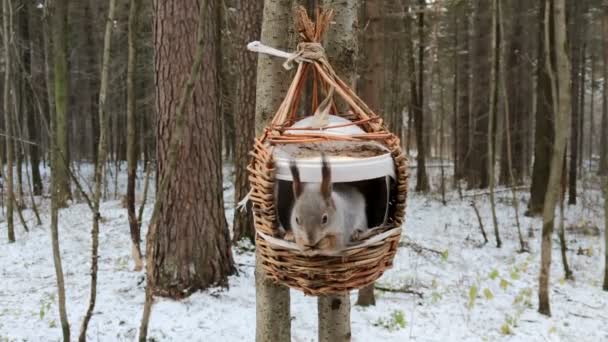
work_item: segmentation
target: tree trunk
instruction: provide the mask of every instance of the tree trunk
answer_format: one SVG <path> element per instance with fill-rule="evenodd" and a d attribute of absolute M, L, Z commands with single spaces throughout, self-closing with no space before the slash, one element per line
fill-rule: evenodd
<path fill-rule="evenodd" d="M 53 170 L 55 176 L 58 205 L 62 207 L 66 206 L 68 201 L 71 197 L 69 175 L 69 143 L 68 134 L 69 130 L 68 111 L 69 94 L 68 43 L 68 26 L 67 22 L 68 18 L 68 0 L 55 0 L 53 3 L 53 12 L 51 16 L 53 62 L 54 64 L 54 79 L 55 117 L 53 121 L 53 132 L 57 145 L 53 154 L 54 164 L 57 167 Z"/>
<path fill-rule="evenodd" d="M 26 100 L 24 103 L 24 109 L 26 118 L 27 136 L 29 140 L 37 144 L 29 144 L 29 153 L 31 168 L 31 173 L 34 195 L 41 196 L 43 188 L 39 167 L 40 161 L 40 149 L 39 145 L 41 141 L 36 120 L 36 113 L 31 101 L 27 99 L 33 99 L 32 87 L 27 84 L 23 87 L 25 91 L 23 95 Z M 26 4 L 26 8 L 21 10 L 21 36 L 24 42 L 23 57 L 22 63 L 24 68 L 25 76 L 33 80 L 32 63 L 32 56 L 34 53 L 34 43 L 31 38 L 34 19 L 32 11 L 33 3 L 28 1 Z"/>
<path fill-rule="evenodd" d="M 256 286 L 256 342 L 291 342 L 290 295 L 287 287 L 274 283 L 271 279 L 266 277 L 264 270 L 262 269 L 260 257 L 256 254 L 255 282 Z M 255 119 L 256 135 L 261 135 L 268 121 L 274 114 L 283 99 L 284 91 L 289 85 L 288 75 L 282 67 L 282 61 L 260 53 L 258 59 L 256 89 L 256 104 Z M 290 34 L 288 28 L 293 27 L 291 5 L 288 1 L 276 0 L 264 0 L 263 21 L 261 31 L 261 41 L 273 47 L 288 47 L 290 43 Z"/>
<path fill-rule="evenodd" d="M 556 71 L 554 78 L 548 61 L 547 66 L 552 84 L 552 92 L 554 101 L 555 115 L 554 125 L 555 129 L 555 141 L 551 161 L 551 168 L 547 192 L 543 212 L 543 223 L 541 249 L 541 267 L 539 281 L 539 313 L 550 316 L 549 287 L 552 245 L 552 235 L 554 226 L 555 206 L 559 197 L 560 188 L 560 182 L 562 175 L 562 164 L 565 152 L 568 135 L 569 112 L 571 108 L 570 75 L 570 65 L 568 57 L 566 38 L 566 25 L 565 0 L 554 0 L 553 9 L 553 26 L 547 25 L 545 31 L 545 46 L 547 54 L 549 54 L 549 29 L 553 30 L 555 42 Z M 549 15 L 551 7 L 550 0 L 547 0 L 545 22 L 550 22 Z"/>
<path fill-rule="evenodd" d="M 605 256 L 605 268 L 604 273 L 603 290 L 608 292 L 608 176 L 605 177 L 604 192 L 604 214 L 605 228 L 604 232 L 605 238 L 605 252 L 604 250 Z M 604 10 L 608 10 L 608 7 L 607 9 Z"/>
<path fill-rule="evenodd" d="M 12 9 L 10 8 L 9 0 L 3 0 L 3 34 L 4 56 L 4 76 L 3 99 L 4 122 L 5 126 L 6 170 L 6 186 L 7 190 L 6 195 L 7 202 L 6 209 L 6 217 L 8 232 L 8 242 L 15 242 L 14 220 L 13 216 L 14 210 L 13 166 L 13 154 L 14 150 L 13 145 L 12 128 L 11 111 L 10 107 L 11 101 L 11 73 L 12 69 L 11 62 L 12 27 L 10 25 L 12 22 Z"/>
<path fill-rule="evenodd" d="M 497 22 L 499 7 L 497 4 L 497 0 L 493 0 L 491 6 L 492 19 L 491 58 L 491 67 L 490 84 L 491 86 L 489 102 L 489 110 L 488 115 L 489 117 L 487 129 L 487 139 L 489 155 L 487 159 L 488 164 L 489 192 L 493 223 L 497 249 L 503 245 L 500 237 L 499 225 L 496 213 L 496 209 L 494 193 L 495 178 L 494 147 L 494 130 L 495 125 L 494 121 L 496 116 L 497 106 L 498 75 L 499 55 L 499 46 L 498 27 Z"/>
<path fill-rule="evenodd" d="M 406 87 L 400 86 L 407 83 L 407 74 L 405 68 L 405 41 L 403 37 L 404 16 L 406 15 L 404 11 L 402 1 L 396 0 L 385 0 L 384 9 L 385 13 L 394 13 L 390 16 L 386 15 L 383 17 L 384 35 L 384 45 L 393 47 L 384 54 L 385 59 L 384 63 L 385 67 L 384 73 L 386 88 L 384 100 L 384 118 L 389 128 L 397 137 L 401 137 L 403 133 L 403 113 L 407 102 L 406 91 Z M 351 79 L 356 79 L 356 73 L 351 71 L 352 76 Z M 340 69 L 343 70 L 348 70 L 348 63 Z M 344 71 L 338 75 L 350 74 Z M 356 16 L 349 20 L 356 20 Z"/>
<path fill-rule="evenodd" d="M 323 6 L 334 9 L 335 13 L 333 24 L 329 27 L 325 41 L 328 55 L 339 76 L 345 80 L 351 86 L 355 86 L 357 74 L 354 67 L 356 57 L 359 53 L 355 31 L 355 26 L 358 10 L 358 0 L 323 0 Z M 333 295 L 322 295 L 317 298 L 318 310 L 318 337 L 319 341 L 331 342 L 336 341 L 350 341 L 351 333 L 350 311 L 351 307 L 349 292 Z"/>
<path fill-rule="evenodd" d="M 318 297 L 318 342 L 346 342 L 351 340 L 350 313 L 350 297 L 348 293 L 337 295 L 323 295 Z"/>
<path fill-rule="evenodd" d="M 236 30 L 236 78 L 235 109 L 234 114 L 238 121 L 238 125 L 235 125 L 235 141 L 234 154 L 235 176 L 235 204 L 245 197 L 249 190 L 247 166 L 249 159 L 249 151 L 255 137 L 256 73 L 257 65 L 257 55 L 245 49 L 246 44 L 258 38 L 260 34 L 264 4 L 263 1 L 239 1 L 237 5 L 238 23 Z M 246 210 L 242 211 L 236 210 L 234 214 L 233 235 L 233 242 L 238 241 L 243 238 L 247 238 L 254 243 L 255 235 L 251 205 L 248 201 Z"/>
<path fill-rule="evenodd" d="M 238 24 L 232 19 L 242 15 L 249 15 L 246 13 L 232 13 L 224 9 L 231 5 L 235 7 L 241 5 L 239 0 L 236 5 L 229 0 L 225 0 L 221 2 L 220 11 L 220 51 L 221 57 L 220 61 L 221 111 L 221 118 L 223 145 L 226 160 L 237 162 L 234 159 L 234 150 L 236 142 L 236 131 L 241 113 L 236 112 L 236 103 L 237 99 L 235 93 L 238 74 L 236 69 L 240 66 L 235 63 L 237 50 L 243 50 L 249 52 L 242 46 L 236 46 L 236 41 L 234 35 L 235 31 L 242 29 L 245 24 L 239 22 Z"/>
<path fill-rule="evenodd" d="M 361 67 L 358 71 L 360 77 L 357 86 L 359 92 L 370 108 L 376 112 L 382 112 L 381 108 L 384 103 L 384 93 L 385 89 L 384 80 L 384 41 L 382 20 L 383 16 L 383 6 L 384 4 L 382 0 L 371 0 L 361 3 L 361 21 L 368 23 L 365 33 L 359 37 L 361 44 L 358 56 Z M 358 297 L 356 304 L 362 306 L 375 305 L 373 284 L 365 288 L 359 290 Z"/>
<path fill-rule="evenodd" d="M 426 145 L 424 130 L 424 52 L 425 48 L 424 31 L 424 11 L 426 8 L 426 0 L 419 0 L 418 3 L 419 7 L 418 22 L 418 37 L 419 41 L 418 52 L 418 85 L 417 83 L 418 97 L 416 105 L 414 108 L 414 122 L 416 130 L 417 156 L 417 176 L 416 191 L 425 192 L 429 191 L 430 189 L 425 163 L 426 163 Z"/>
<path fill-rule="evenodd" d="M 218 285 L 227 286 L 227 277 L 234 269 L 222 198 L 221 139 L 220 133 L 219 92 L 217 73 L 219 31 L 217 21 L 219 9 L 214 1 L 202 0 L 174 0 L 160 3 L 156 5 L 155 60 L 157 74 L 156 99 L 157 113 L 157 138 L 158 179 L 161 183 L 167 177 L 167 191 L 159 194 L 159 216 L 149 234 L 148 261 L 151 265 L 150 275 L 155 294 L 178 298 L 199 290 Z M 174 137 L 178 114 L 175 105 L 179 99 L 181 86 L 188 80 L 189 71 L 194 61 L 194 52 L 197 42 L 197 25 L 204 25 L 203 36 L 199 38 L 203 47 L 206 64 L 198 79 L 192 81 L 193 95 L 185 105 L 183 118 L 185 127 L 181 135 Z M 172 171 L 170 162 L 172 153 L 176 153 L 179 160 Z M 179 148 L 175 151 L 170 150 L 171 142 L 175 138 L 179 139 Z M 197 15 L 199 5 L 204 8 L 204 17 L 199 24 Z"/>
<path fill-rule="evenodd" d="M 506 147 L 506 155 L 502 158 L 506 158 L 508 175 L 510 184 L 515 184 L 515 180 L 513 172 L 513 165 L 511 135 L 511 124 L 510 101 L 507 90 L 507 75 L 505 63 L 500 63 L 499 82 L 498 88 L 500 86 L 503 96 L 505 140 L 503 143 Z M 524 252 L 529 250 L 528 246 L 523 237 L 519 217 L 519 201 L 515 187 L 511 185 L 511 198 L 514 211 L 520 248 L 519 252 Z M 504 10 L 506 4 L 503 1 L 499 6 L 499 15 L 498 20 L 499 26 L 499 30 L 502 34 L 500 39 L 502 42 L 499 47 L 498 57 L 502 60 L 506 60 L 507 51 L 504 36 L 505 29 Z M 544 30 L 544 26 L 540 28 Z"/>
<path fill-rule="evenodd" d="M 137 138 L 137 117 L 136 98 L 137 94 L 135 90 L 136 79 L 137 53 L 136 41 L 139 30 L 139 16 L 140 0 L 130 0 L 128 26 L 128 50 L 127 73 L 127 169 L 128 176 L 126 198 L 127 202 L 128 219 L 130 228 L 130 234 L 132 245 L 132 254 L 135 265 L 135 271 L 140 271 L 143 267 L 142 255 L 140 245 L 141 238 L 140 228 L 142 223 L 138 221 L 135 210 L 135 187 L 138 157 Z"/>
<path fill-rule="evenodd" d="M 580 114 L 581 104 L 585 101 L 582 97 L 583 93 L 584 85 L 583 73 L 584 69 L 584 50 L 582 41 L 584 29 L 583 29 L 585 18 L 583 18 L 585 1 L 579 1 L 570 3 L 569 24 L 569 40 L 571 43 L 570 54 L 572 87 L 571 88 L 571 120 L 570 127 L 571 131 L 570 138 L 570 148 L 568 200 L 568 204 L 572 205 L 576 204 L 577 190 L 579 139 Z"/>
<path fill-rule="evenodd" d="M 474 12 L 473 66 L 472 71 L 472 93 L 475 94 L 471 108 L 473 121 L 472 147 L 470 157 L 470 167 L 467 177 L 469 188 L 486 188 L 488 185 L 488 151 L 487 138 L 488 116 L 487 114 L 490 109 L 488 101 L 490 97 L 490 74 L 491 66 L 490 61 L 491 39 L 491 26 L 492 22 L 490 9 L 491 5 L 489 1 L 477 0 Z"/>
<path fill-rule="evenodd" d="M 99 142 L 98 153 L 98 158 L 95 171 L 95 184 L 92 202 L 93 210 L 92 229 L 91 233 L 92 237 L 91 260 L 91 284 L 89 302 L 86 313 L 81 325 L 79 337 L 79 342 L 85 342 L 87 338 L 86 334 L 89 322 L 92 316 L 96 303 L 97 287 L 99 232 L 99 225 L 101 217 L 99 212 L 103 178 L 103 168 L 104 170 L 107 151 L 107 131 L 106 127 L 107 105 L 106 101 L 108 84 L 112 29 L 114 22 L 114 15 L 116 0 L 109 0 L 108 14 L 105 27 L 104 40 L 100 81 L 99 102 L 99 123 L 102 128 Z"/>
<path fill-rule="evenodd" d="M 457 117 L 458 124 L 456 128 L 456 134 L 458 141 L 456 146 L 457 152 L 456 157 L 458 166 L 455 177 L 459 180 L 464 178 L 467 172 L 469 163 L 471 138 L 470 131 L 470 104 L 469 100 L 470 84 L 470 74 L 469 33 L 470 27 L 469 22 L 470 10 L 470 6 L 467 0 L 464 0 L 458 4 L 458 32 L 456 33 L 459 38 L 459 43 L 457 46 L 457 55 L 456 60 L 458 77 L 457 78 L 458 82 Z"/>
<path fill-rule="evenodd" d="M 607 82 L 603 82 L 602 103 L 602 115 L 600 131 L 600 159 L 598 173 L 600 175 L 608 175 L 608 86 Z M 606 5 L 603 10 L 602 21 L 602 27 L 603 35 L 602 33 L 603 63 L 603 69 L 602 71 L 604 80 L 608 80 L 608 5 Z"/>
<path fill-rule="evenodd" d="M 533 171 L 530 192 L 530 198 L 527 215 L 536 215 L 542 212 L 550 171 L 550 159 L 554 137 L 553 116 L 553 100 L 550 80 L 547 65 L 549 65 L 553 68 L 554 63 L 546 61 L 549 59 L 554 60 L 553 50 L 554 52 L 553 40 L 548 41 L 551 56 L 546 55 L 545 19 L 546 0 L 540 0 L 539 21 L 538 57 L 537 68 L 537 79 L 536 122 Z"/>
<path fill-rule="evenodd" d="M 525 87 L 532 80 L 528 78 L 529 72 L 526 68 L 527 57 L 524 53 L 524 44 L 523 40 L 524 34 L 524 18 L 522 18 L 525 8 L 522 0 L 517 0 L 508 2 L 512 9 L 511 21 L 513 27 L 509 33 L 505 32 L 501 33 L 508 39 L 504 40 L 508 54 L 503 62 L 506 66 L 507 91 L 509 111 L 512 117 L 512 126 L 510 131 L 503 131 L 503 138 L 501 163 L 500 182 L 503 184 L 509 184 L 513 186 L 522 182 L 525 171 L 525 147 L 528 112 L 528 104 L 530 96 L 530 90 Z M 506 134 L 510 134 L 510 148 L 512 152 L 512 156 L 511 170 L 508 169 L 509 162 L 507 156 L 507 151 Z M 515 184 L 511 184 L 510 175 L 512 171 Z"/>

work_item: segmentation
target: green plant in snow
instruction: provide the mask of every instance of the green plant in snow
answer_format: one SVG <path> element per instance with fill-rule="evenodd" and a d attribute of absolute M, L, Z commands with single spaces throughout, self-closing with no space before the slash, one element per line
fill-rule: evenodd
<path fill-rule="evenodd" d="M 478 293 L 478 289 L 476 285 L 472 285 L 469 289 L 468 299 L 467 308 L 470 310 L 474 307 L 476 299 Z"/>
<path fill-rule="evenodd" d="M 396 310 L 387 318 L 380 318 L 372 325 L 382 327 L 390 331 L 393 331 L 405 328 L 407 324 L 404 313 L 400 310 Z"/>

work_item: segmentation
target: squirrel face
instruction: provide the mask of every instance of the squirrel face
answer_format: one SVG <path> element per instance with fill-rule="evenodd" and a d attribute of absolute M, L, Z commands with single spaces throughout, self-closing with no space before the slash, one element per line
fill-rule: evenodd
<path fill-rule="evenodd" d="M 336 209 L 332 198 L 324 198 L 319 195 L 319 191 L 315 184 L 310 184 L 305 186 L 302 192 L 298 197 L 293 209 L 291 220 L 291 224 L 296 244 L 301 250 L 316 249 L 321 247 L 321 241 L 329 236 L 335 235 L 335 229 L 341 226 L 340 220 L 336 217 Z"/>
<path fill-rule="evenodd" d="M 290 222 L 296 243 L 300 250 L 304 251 L 312 249 L 331 249 L 336 237 L 343 223 L 341 217 L 337 215 L 335 203 L 332 197 L 332 189 L 330 169 L 325 156 L 322 156 L 322 182 L 303 185 L 300 181 L 299 172 L 293 159 L 290 165 L 293 180 L 292 183 L 295 200 Z"/>

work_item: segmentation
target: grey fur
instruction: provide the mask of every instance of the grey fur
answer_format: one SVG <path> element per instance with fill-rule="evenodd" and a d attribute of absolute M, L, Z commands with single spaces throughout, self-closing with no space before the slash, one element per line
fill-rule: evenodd
<path fill-rule="evenodd" d="M 366 205 L 364 197 L 359 190 L 348 184 L 331 184 L 330 168 L 323 156 L 324 170 L 322 183 L 310 183 L 300 184 L 300 194 L 295 200 L 290 219 L 292 229 L 296 244 L 303 251 L 314 249 L 324 250 L 330 252 L 334 252 L 342 250 L 348 246 L 354 233 L 358 230 L 363 230 L 367 229 Z M 322 184 L 329 184 L 330 190 L 330 198 L 323 195 Z M 325 238 L 335 236 L 333 243 L 321 243 Z M 327 216 L 326 223 L 323 223 L 323 216 Z"/>

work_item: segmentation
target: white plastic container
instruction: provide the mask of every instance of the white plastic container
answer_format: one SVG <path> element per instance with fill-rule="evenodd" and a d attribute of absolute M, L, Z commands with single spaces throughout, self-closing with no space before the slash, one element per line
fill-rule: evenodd
<path fill-rule="evenodd" d="M 389 150 L 382 145 L 374 142 L 361 142 L 335 141 L 337 142 L 317 143 L 318 147 L 325 150 L 324 146 L 330 146 L 339 151 L 341 147 L 355 149 L 359 146 L 364 148 L 377 150 L 377 155 L 364 157 L 354 156 L 336 155 L 326 152 L 326 157 L 331 168 L 332 182 L 353 182 L 384 177 L 388 176 L 395 179 L 394 163 Z M 292 177 L 289 167 L 290 159 L 296 159 L 302 182 L 321 182 L 321 154 L 298 155 L 299 145 L 284 145 L 275 147 L 273 155 L 276 167 L 276 179 L 291 181 Z M 287 130 L 286 133 L 312 133 L 334 135 L 353 135 L 366 133 L 356 125 L 315 130 Z M 349 120 L 337 116 L 329 115 L 329 126 L 350 123 Z M 307 117 L 291 126 L 301 128 L 309 127 L 313 117 Z"/>

